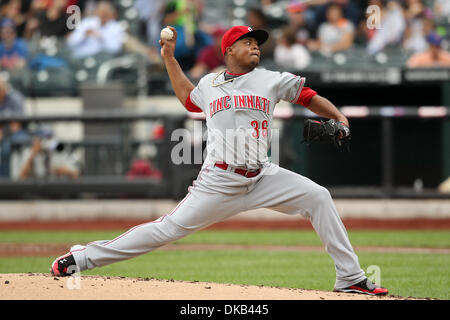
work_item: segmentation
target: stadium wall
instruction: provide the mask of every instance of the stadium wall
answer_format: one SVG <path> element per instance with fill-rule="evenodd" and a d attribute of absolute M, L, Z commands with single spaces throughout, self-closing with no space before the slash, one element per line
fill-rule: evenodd
<path fill-rule="evenodd" d="M 0 230 L 13 229 L 119 229 L 132 227 L 137 224 L 155 220 L 161 216 L 170 213 L 177 205 L 177 201 L 167 200 L 61 200 L 57 201 L 37 200 L 27 201 L 0 201 Z M 400 200 L 336 199 L 335 204 L 347 228 L 382 229 L 450 229 L 450 199 L 426 200 Z M 218 228 L 245 228 L 284 229 L 311 228 L 309 221 L 294 215 L 286 215 L 267 209 L 259 209 L 243 212 L 214 226 Z"/>

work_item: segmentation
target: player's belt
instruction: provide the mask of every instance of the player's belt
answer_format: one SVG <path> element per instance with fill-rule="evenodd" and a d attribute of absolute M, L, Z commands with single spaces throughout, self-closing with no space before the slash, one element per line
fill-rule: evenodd
<path fill-rule="evenodd" d="M 235 168 L 230 167 L 228 164 L 224 163 L 216 162 L 215 165 L 217 167 L 228 171 L 229 166 L 230 168 L 229 172 L 230 171 L 236 173 L 249 178 L 257 176 L 261 171 L 261 169 L 259 168 L 255 170 L 247 170 L 243 169 Z"/>

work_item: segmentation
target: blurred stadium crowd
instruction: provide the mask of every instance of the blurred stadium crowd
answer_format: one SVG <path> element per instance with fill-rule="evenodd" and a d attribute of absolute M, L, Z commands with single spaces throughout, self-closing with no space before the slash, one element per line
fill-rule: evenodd
<path fill-rule="evenodd" d="M 268 30 L 271 34 L 270 41 L 262 47 L 264 61 L 291 70 L 313 69 L 337 52 L 346 53 L 340 64 L 352 64 L 352 58 L 365 65 L 390 63 L 411 67 L 450 66 L 449 40 L 450 34 L 450 2 L 445 0 L 302 0 L 283 1 L 271 0 L 114 0 L 110 1 L 80 0 L 2 0 L 0 6 L 0 63 L 3 73 L 18 89 L 34 95 L 77 95 L 76 87 L 81 83 L 97 79 L 99 67 L 106 61 L 131 53 L 145 58 L 151 66 L 151 71 L 164 71 L 159 54 L 159 32 L 165 25 L 172 25 L 179 31 L 176 55 L 183 67 L 194 80 L 206 73 L 222 67 L 223 59 L 218 48 L 223 31 L 232 25 L 243 24 Z"/>
<path fill-rule="evenodd" d="M 225 67 L 220 48 L 221 38 L 227 28 L 233 25 L 248 25 L 255 29 L 265 29 L 271 34 L 269 41 L 262 46 L 262 64 L 272 69 L 293 71 L 320 71 L 329 68 L 356 68 L 362 69 L 392 66 L 400 68 L 436 67 L 450 67 L 450 0 L 310 0 L 125 0 L 1 0 L 0 6 L 0 115 L 23 114 L 25 97 L 30 98 L 46 96 L 80 96 L 79 88 L 84 84 L 119 80 L 134 88 L 133 94 L 137 94 L 136 87 L 144 87 L 146 95 L 169 94 L 167 77 L 159 52 L 160 48 L 158 42 L 161 29 L 169 24 L 177 29 L 178 37 L 175 55 L 188 76 L 195 82 L 205 74 Z M 59 155 L 51 166 L 53 174 L 76 178 L 80 175 L 78 160 L 63 152 L 65 147 L 54 142 L 38 143 L 49 137 L 51 133 L 37 130 L 32 135 L 40 137 L 21 157 L 22 161 L 10 161 L 12 144 L 30 140 L 29 128 L 23 128 L 19 122 L 14 121 L 0 129 L 0 176 L 17 179 L 29 176 L 31 163 L 42 149 L 50 149 Z M 19 163 L 14 169 L 9 165 Z M 160 79 L 162 84 L 159 88 L 157 84 Z"/>

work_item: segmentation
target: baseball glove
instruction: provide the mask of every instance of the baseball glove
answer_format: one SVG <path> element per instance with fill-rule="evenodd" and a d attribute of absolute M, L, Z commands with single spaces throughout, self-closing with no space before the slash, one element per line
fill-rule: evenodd
<path fill-rule="evenodd" d="M 306 119 L 304 123 L 304 130 L 303 132 L 304 140 L 308 145 L 312 142 L 329 143 L 335 144 L 338 148 L 345 146 L 349 152 L 350 129 L 344 124 L 331 119 L 325 122 L 320 120 Z"/>

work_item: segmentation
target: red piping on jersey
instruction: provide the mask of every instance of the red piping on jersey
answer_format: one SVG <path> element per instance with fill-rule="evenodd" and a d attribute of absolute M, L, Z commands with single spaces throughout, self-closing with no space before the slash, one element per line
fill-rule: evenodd
<path fill-rule="evenodd" d="M 151 224 L 158 223 L 162 222 L 166 216 L 171 216 L 185 201 L 191 194 L 192 193 L 188 193 L 185 197 L 176 207 L 170 214 L 162 216 L 159 218 L 151 222 L 144 223 L 136 226 L 132 228 L 126 232 L 112 240 L 111 240 L 103 245 L 105 247 L 118 240 L 136 229 L 145 225 Z"/>
<path fill-rule="evenodd" d="M 191 112 L 199 113 L 204 112 L 198 106 L 194 104 L 190 98 L 190 96 L 189 94 L 186 100 L 185 105 L 184 105 L 187 110 Z"/>
<path fill-rule="evenodd" d="M 228 71 L 225 72 L 228 74 L 234 76 L 238 76 L 243 75 L 249 72 L 239 73 L 231 73 Z"/>
<path fill-rule="evenodd" d="M 300 83 L 295 96 L 291 101 L 291 103 L 297 103 L 295 102 L 299 99 L 299 95 L 300 96 L 305 82 L 305 78 L 303 77 L 301 78 L 300 79 Z"/>

